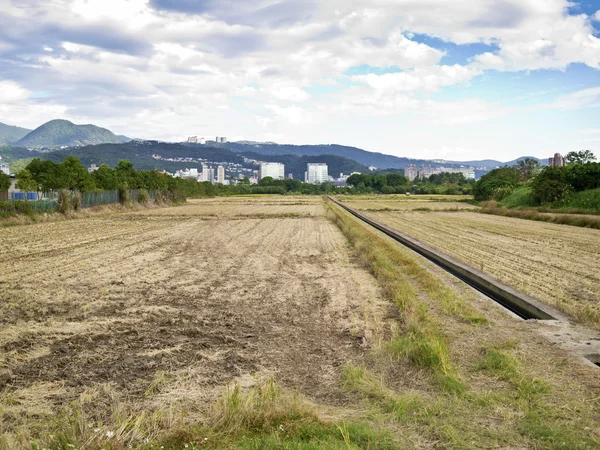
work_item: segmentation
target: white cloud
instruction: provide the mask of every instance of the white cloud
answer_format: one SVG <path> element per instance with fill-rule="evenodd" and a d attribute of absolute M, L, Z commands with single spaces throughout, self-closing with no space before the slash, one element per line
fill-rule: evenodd
<path fill-rule="evenodd" d="M 373 74 L 354 76 L 354 80 L 363 82 L 378 91 L 388 92 L 409 91 L 426 91 L 430 92 L 439 90 L 440 87 L 450 86 L 470 81 L 473 77 L 481 74 L 482 70 L 476 67 L 468 66 L 462 66 L 457 64 L 452 66 L 433 66 L 425 68 L 417 68 L 409 72 L 393 73 L 389 73 L 381 75 Z"/>
<path fill-rule="evenodd" d="M 590 107 L 600 107 L 600 87 L 596 88 L 592 88 L 581 90 L 568 94 L 560 96 L 548 106 L 563 110 L 569 110 Z"/>
<path fill-rule="evenodd" d="M 9 104 L 20 101 L 26 100 L 30 94 L 28 90 L 16 83 L 11 81 L 4 81 L 0 80 L 0 104 Z"/>

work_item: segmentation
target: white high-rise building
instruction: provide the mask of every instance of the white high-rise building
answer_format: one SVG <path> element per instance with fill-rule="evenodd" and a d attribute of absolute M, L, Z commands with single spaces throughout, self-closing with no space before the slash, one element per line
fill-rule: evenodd
<path fill-rule="evenodd" d="M 315 184 L 322 183 L 328 181 L 328 168 L 327 164 L 323 163 L 307 163 L 306 180 L 307 183 Z"/>
<path fill-rule="evenodd" d="M 284 179 L 285 175 L 285 168 L 284 164 L 280 163 L 268 162 L 260 162 L 260 179 L 267 177 L 271 177 L 274 179 Z"/>
<path fill-rule="evenodd" d="M 6 175 L 10 175 L 9 163 L 0 163 L 0 172 L 2 172 L 6 174 Z"/>
<path fill-rule="evenodd" d="M 202 181 L 207 181 L 213 183 L 214 181 L 214 168 L 212 168 L 206 165 L 202 165 Z"/>
<path fill-rule="evenodd" d="M 225 182 L 225 171 L 223 166 L 219 165 L 217 169 L 217 183 L 224 184 Z"/>

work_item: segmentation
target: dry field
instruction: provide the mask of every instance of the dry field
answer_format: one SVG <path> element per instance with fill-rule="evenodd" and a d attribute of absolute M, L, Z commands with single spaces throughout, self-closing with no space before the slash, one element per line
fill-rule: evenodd
<path fill-rule="evenodd" d="M 365 211 L 410 211 L 419 210 L 448 211 L 471 210 L 479 208 L 466 203 L 459 202 L 459 200 L 472 198 L 469 196 L 454 196 L 432 195 L 377 195 L 345 196 L 341 195 L 338 199 L 354 209 Z"/>
<path fill-rule="evenodd" d="M 433 265 L 315 197 L 272 197 L 265 196 L 193 200 L 182 206 L 115 213 L 47 223 L 0 228 L 0 450 L 30 448 L 33 441 L 48 449 L 84 449 L 285 448 L 312 449 L 475 448 L 596 448 L 600 443 L 600 378 L 596 369 L 544 339 L 553 326 L 516 320 L 504 310 Z M 463 213 L 447 213 L 446 217 L 462 217 Z"/>
<path fill-rule="evenodd" d="M 437 212 L 373 212 L 368 213 L 371 217 L 423 242 L 441 250 L 447 254 L 487 273 L 507 284 L 525 292 L 565 312 L 582 321 L 600 325 L 600 230 L 583 228 L 466 212 L 453 213 Z"/>
<path fill-rule="evenodd" d="M 12 381 L 0 380 L 0 431 L 9 435 L 34 433 L 28 426 L 51 415 L 89 390 L 108 385 L 118 398 L 135 398 L 139 409 L 184 403 L 207 407 L 230 381 L 244 376 L 275 375 L 287 388 L 310 392 L 311 398 L 330 405 L 339 402 L 336 388 L 341 364 L 361 357 L 363 350 L 359 331 L 370 333 L 361 316 L 362 312 L 381 314 L 376 285 L 367 272 L 356 267 L 345 248 L 345 239 L 323 213 L 322 199 L 310 198 L 256 201 L 250 198 L 191 201 L 183 206 L 84 219 L 0 229 L 0 370 L 11 370 Z M 153 395 L 144 395 L 158 381 L 166 377 L 170 382 Z"/>

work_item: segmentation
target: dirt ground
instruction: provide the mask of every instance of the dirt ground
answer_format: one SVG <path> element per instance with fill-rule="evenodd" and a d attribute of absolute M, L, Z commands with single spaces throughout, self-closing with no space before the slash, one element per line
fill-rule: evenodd
<path fill-rule="evenodd" d="M 325 217 L 321 198 L 267 199 L 193 200 L 183 206 L 59 222 L 0 229 L 0 369 L 9 374 L 0 384 L 0 430 L 10 434 L 21 425 L 51 414 L 92 386 L 108 383 L 122 395 L 142 403 L 211 402 L 227 383 L 245 376 L 272 373 L 285 388 L 299 390 L 320 403 L 335 405 L 343 401 L 338 390 L 339 366 L 362 357 L 365 339 L 370 332 L 364 317 L 382 318 L 389 306 L 379 300 L 378 289 L 372 277 L 352 261 L 344 237 Z M 167 373 L 171 383 L 153 398 L 145 394 L 161 373 Z"/>
<path fill-rule="evenodd" d="M 134 413 L 160 410 L 164 419 L 174 407 L 186 410 L 186 424 L 195 424 L 233 381 L 245 387 L 271 376 L 287 391 L 297 392 L 315 407 L 322 418 L 365 421 L 390 431 L 403 448 L 473 448 L 485 429 L 485 448 L 552 448 L 519 428 L 525 419 L 523 406 L 512 403 L 510 382 L 477 371 L 485 348 L 511 341 L 523 377 L 543 377 L 552 391 L 542 400 L 565 417 L 558 422 L 563 427 L 597 423 L 600 380 L 596 367 L 553 343 L 556 325 L 518 320 L 501 307 L 399 244 L 396 250 L 426 269 L 487 322 L 481 326 L 445 309 L 431 285 L 400 267 L 394 269 L 412 285 L 424 310 L 437 320 L 450 345 L 451 360 L 470 391 L 462 397 L 440 391 L 428 372 L 404 359 L 391 358 L 384 349 L 403 323 L 397 306 L 385 298 L 383 286 L 368 270 L 335 223 L 331 222 L 323 198 L 262 196 L 193 200 L 182 206 L 96 215 L 78 219 L 0 228 L 0 450 L 11 449 L 32 441 L 72 403 L 86 401 L 89 405 L 82 426 L 107 430 L 103 411 L 113 409 L 117 399 Z M 423 405 L 400 422 L 383 413 L 370 396 L 365 398 L 342 387 L 341 375 L 347 363 L 373 371 L 392 393 L 420 397 Z M 600 440 L 600 428 L 593 425 L 583 431 Z M 449 218 L 472 213 L 447 212 Z"/>

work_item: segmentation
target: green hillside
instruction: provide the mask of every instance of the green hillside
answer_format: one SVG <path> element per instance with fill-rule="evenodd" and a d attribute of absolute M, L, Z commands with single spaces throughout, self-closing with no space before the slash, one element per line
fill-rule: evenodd
<path fill-rule="evenodd" d="M 107 129 L 101 128 L 94 125 L 76 125 L 69 121 L 65 120 L 53 120 L 44 124 L 32 131 L 17 142 L 17 145 L 25 147 L 46 147 L 77 146 L 93 144 L 112 143 L 121 143 L 122 139 L 117 136 Z"/>
<path fill-rule="evenodd" d="M 31 130 L 15 126 L 7 125 L 3 123 L 0 123 L 0 144 L 12 144 L 18 141 L 31 132 Z"/>

